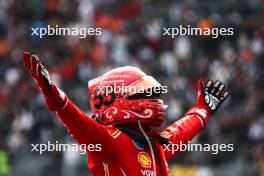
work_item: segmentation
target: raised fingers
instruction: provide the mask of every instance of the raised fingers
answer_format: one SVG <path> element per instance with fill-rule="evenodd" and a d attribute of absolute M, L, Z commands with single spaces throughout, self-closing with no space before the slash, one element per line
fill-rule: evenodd
<path fill-rule="evenodd" d="M 27 68 L 31 73 L 31 74 L 39 76 L 37 75 L 39 75 L 40 65 L 39 59 L 35 54 L 31 54 L 27 52 L 23 52 L 23 58 L 25 65 Z"/>
<path fill-rule="evenodd" d="M 209 92 L 213 83 L 210 79 L 209 82 L 208 80 L 205 87 L 205 91 L 208 92 Z"/>
<path fill-rule="evenodd" d="M 229 93 L 227 90 L 223 95 L 224 96 L 221 96 L 220 100 L 223 101 L 226 99 Z"/>
<path fill-rule="evenodd" d="M 25 65 L 29 70 L 30 67 L 30 63 L 29 63 L 31 55 L 31 54 L 27 52 L 23 52 L 22 57 L 23 55 L 23 60 Z"/>
<path fill-rule="evenodd" d="M 225 86 L 222 82 L 215 94 L 217 96 L 221 95 L 225 87 Z"/>
<path fill-rule="evenodd" d="M 218 90 L 220 85 L 221 85 L 221 83 L 218 79 L 214 84 L 211 90 L 211 93 L 215 95 L 216 94 Z"/>

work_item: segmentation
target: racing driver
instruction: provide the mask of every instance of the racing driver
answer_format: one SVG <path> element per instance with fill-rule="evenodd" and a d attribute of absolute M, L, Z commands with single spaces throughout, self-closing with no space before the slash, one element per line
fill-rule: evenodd
<path fill-rule="evenodd" d="M 53 111 L 61 120 L 75 140 L 82 145 L 97 144 L 101 144 L 101 151 L 87 151 L 88 155 L 88 167 L 94 176 L 169 176 L 169 170 L 167 161 L 176 155 L 177 151 L 170 150 L 169 144 L 186 144 L 190 141 L 205 128 L 213 112 L 215 112 L 229 94 L 225 89 L 225 85 L 219 81 L 209 81 L 204 85 L 202 80 L 198 80 L 198 95 L 196 103 L 182 118 L 166 128 L 162 131 L 158 130 L 164 121 L 165 117 L 166 106 L 160 98 L 160 93 L 146 94 L 150 91 L 158 90 L 161 86 L 153 77 L 149 76 L 137 68 L 129 66 L 114 69 L 88 82 L 88 91 L 90 96 L 90 100 L 92 115 L 88 116 L 75 105 L 52 81 L 47 70 L 36 55 L 27 52 L 23 52 L 22 56 L 27 69 L 35 80 L 44 97 L 50 111 Z M 116 92 L 107 90 L 118 86 L 135 87 L 136 90 L 140 87 L 140 91 L 126 91 Z"/>

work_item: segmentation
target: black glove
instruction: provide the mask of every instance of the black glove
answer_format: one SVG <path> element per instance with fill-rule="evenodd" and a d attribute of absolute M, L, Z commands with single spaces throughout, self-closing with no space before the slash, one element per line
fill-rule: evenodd
<path fill-rule="evenodd" d="M 228 91 L 225 91 L 225 85 L 221 82 L 218 79 L 214 84 L 213 82 L 209 80 L 206 84 L 205 87 L 203 85 L 204 99 L 206 104 L 213 113 L 223 102 L 227 97 L 229 93 Z"/>

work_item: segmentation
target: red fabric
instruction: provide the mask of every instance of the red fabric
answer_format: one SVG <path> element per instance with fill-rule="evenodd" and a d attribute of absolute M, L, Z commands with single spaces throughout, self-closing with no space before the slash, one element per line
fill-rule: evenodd
<path fill-rule="evenodd" d="M 58 117 L 60 118 L 76 141 L 80 144 L 101 144 L 102 151 L 88 152 L 88 167 L 92 173 L 96 176 L 108 175 L 112 176 L 120 176 L 124 175 L 128 176 L 143 175 L 148 176 L 153 172 L 153 168 L 150 150 L 148 146 L 144 146 L 143 149 L 136 146 L 130 137 L 116 128 L 110 125 L 106 126 L 99 123 L 92 119 L 84 113 L 69 100 L 66 107 L 57 113 Z M 201 121 L 201 117 L 199 114 L 195 114 L 195 110 L 187 114 L 187 115 L 160 133 L 172 143 L 177 144 L 181 141 L 185 143 L 189 141 L 203 129 Z M 175 155 L 168 151 L 164 151 L 164 146 L 158 142 L 156 144 L 155 156 L 157 172 L 157 176 L 164 176 L 169 175 L 169 171 L 167 161 Z M 205 119 L 209 119 L 206 115 Z"/>
<path fill-rule="evenodd" d="M 209 116 L 207 116 L 203 119 L 200 114 L 196 113 L 195 110 L 200 110 L 195 107 L 188 111 L 187 113 L 184 117 L 177 121 L 173 124 L 162 131 L 161 135 L 168 139 L 171 143 L 175 145 L 186 144 L 190 141 L 198 134 L 204 129 L 207 123 Z M 166 161 L 170 159 L 178 153 L 179 153 L 179 149 L 178 151 L 169 150 L 165 150 Z M 170 149 L 172 149 L 172 146 L 170 146 Z"/>
<path fill-rule="evenodd" d="M 49 109 L 49 110 L 54 111 L 60 110 L 61 109 L 66 105 L 67 101 L 66 95 L 54 85 L 52 85 L 51 88 L 51 94 L 47 95 L 44 95 L 45 100 L 47 105 Z"/>

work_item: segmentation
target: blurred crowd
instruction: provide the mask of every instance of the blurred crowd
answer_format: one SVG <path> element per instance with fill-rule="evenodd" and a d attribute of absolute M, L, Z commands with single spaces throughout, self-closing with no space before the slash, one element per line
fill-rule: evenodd
<path fill-rule="evenodd" d="M 151 1 L 143 0 L 78 0 L 74 1 L 66 0 L 0 0 L 0 132 L 0 176 L 15 175 L 71 175 L 87 175 L 86 157 L 73 152 L 50 152 L 42 155 L 30 151 L 32 143 L 47 143 L 47 141 L 58 141 L 62 143 L 70 143 L 74 142 L 64 127 L 52 113 L 48 111 L 41 95 L 37 89 L 34 82 L 24 68 L 20 52 L 24 50 L 37 53 L 50 72 L 53 80 L 83 111 L 90 114 L 89 100 L 87 92 L 87 84 L 88 80 L 119 66 L 132 65 L 140 68 L 168 87 L 169 92 L 162 97 L 168 105 L 166 126 L 179 119 L 191 106 L 195 105 L 197 92 L 196 83 L 199 78 L 217 80 L 227 83 L 227 88 L 231 91 L 228 99 L 211 120 L 206 130 L 193 141 L 197 143 L 222 144 L 234 143 L 234 152 L 221 152 L 216 155 L 206 152 L 183 152 L 170 163 L 172 175 L 186 174 L 207 176 L 216 175 L 264 175 L 264 93 L 263 89 L 264 83 L 263 75 L 264 61 L 264 2 L 260 0 L 209 1 L 187 0 L 174 1 L 170 0 L 155 0 Z M 180 25 L 223 27 L 234 27 L 234 36 L 223 36 L 213 39 L 209 36 L 178 36 L 173 39 L 167 36 L 163 36 L 163 27 L 176 27 Z M 74 26 L 81 27 L 102 27 L 102 36 L 92 36 L 82 39 L 76 36 L 46 36 L 42 39 L 31 35 L 31 27 L 46 27 L 48 24 L 66 27 Z"/>

